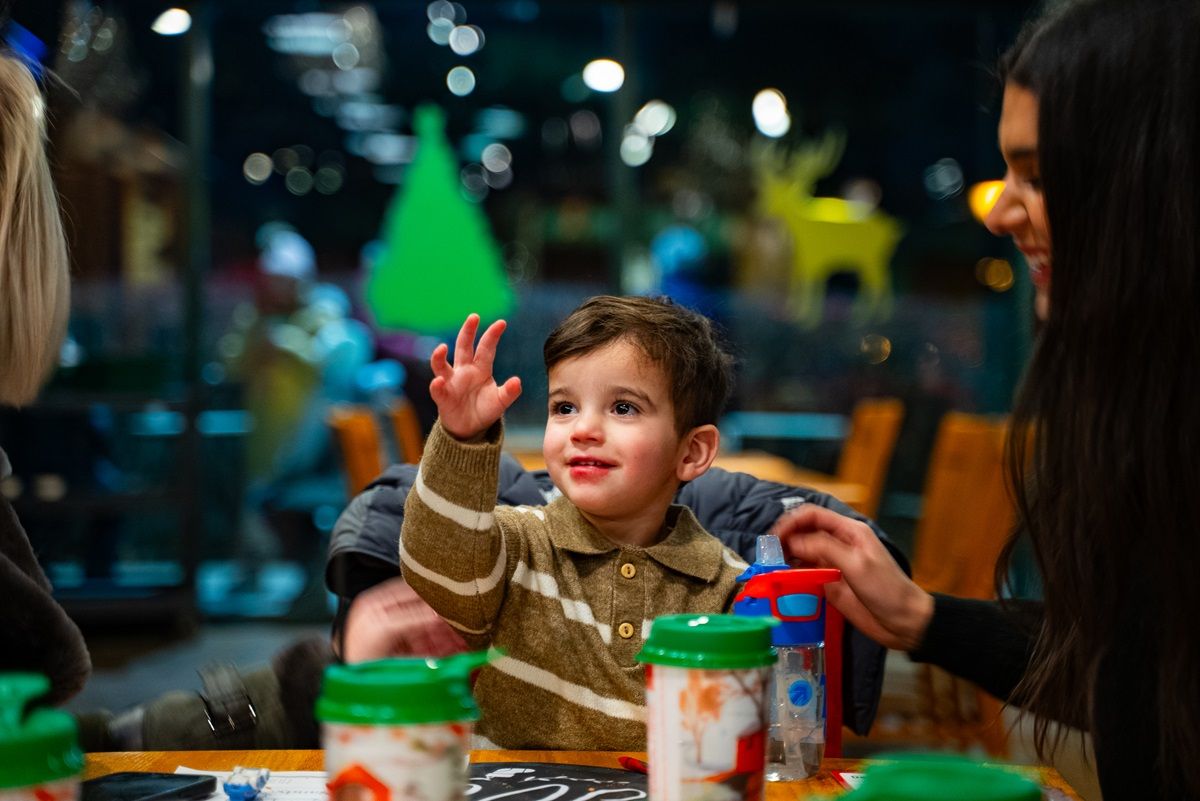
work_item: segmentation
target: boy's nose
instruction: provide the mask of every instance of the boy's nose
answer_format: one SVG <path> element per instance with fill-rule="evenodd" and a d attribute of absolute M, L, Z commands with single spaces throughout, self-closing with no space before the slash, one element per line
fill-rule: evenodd
<path fill-rule="evenodd" d="M 571 437 L 573 442 L 589 442 L 603 440 L 603 429 L 601 420 L 599 416 L 588 412 L 582 412 L 576 418 L 571 430 Z"/>

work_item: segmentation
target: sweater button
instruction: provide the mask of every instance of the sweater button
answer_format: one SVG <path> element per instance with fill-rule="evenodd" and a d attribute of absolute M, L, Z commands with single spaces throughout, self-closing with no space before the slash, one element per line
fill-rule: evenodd
<path fill-rule="evenodd" d="M 619 636 L 625 639 L 628 639 L 632 637 L 634 633 L 634 628 L 632 624 L 628 622 L 624 622 L 619 625 L 618 630 Z"/>
<path fill-rule="evenodd" d="M 630 580 L 636 576 L 637 570 L 635 566 L 631 563 L 625 563 L 620 567 L 620 572 L 623 577 Z"/>

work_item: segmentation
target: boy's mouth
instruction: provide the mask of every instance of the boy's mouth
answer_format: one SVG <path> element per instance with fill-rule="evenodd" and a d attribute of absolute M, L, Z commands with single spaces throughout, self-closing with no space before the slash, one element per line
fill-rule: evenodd
<path fill-rule="evenodd" d="M 607 476 L 616 465 L 608 461 L 591 457 L 573 457 L 567 461 L 570 476 L 577 481 L 584 481 L 597 480 Z"/>
<path fill-rule="evenodd" d="M 581 468 L 610 468 L 616 466 L 612 463 L 607 461 L 594 458 L 582 457 L 575 457 L 568 460 L 568 466 L 572 468 L 580 467 Z"/>

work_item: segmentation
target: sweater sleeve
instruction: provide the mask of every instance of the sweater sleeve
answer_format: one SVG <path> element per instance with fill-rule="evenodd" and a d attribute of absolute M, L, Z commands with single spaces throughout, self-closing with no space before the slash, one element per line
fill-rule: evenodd
<path fill-rule="evenodd" d="M 999 699 L 1020 702 L 1011 696 L 1028 667 L 1041 614 L 1041 605 L 1034 602 L 1012 602 L 1005 608 L 999 602 L 965 599 L 935 593 L 934 613 L 921 644 L 909 655 L 914 661 L 931 663 L 976 684 Z"/>
<path fill-rule="evenodd" d="M 495 517 L 501 434 L 500 423 L 493 427 L 481 442 L 464 443 L 453 438 L 437 423 L 430 434 L 412 491 L 408 495 L 401 532 L 400 559 L 404 576 L 418 594 L 453 627 L 468 635 L 487 635 L 500 609 L 510 569 L 504 534 Z"/>

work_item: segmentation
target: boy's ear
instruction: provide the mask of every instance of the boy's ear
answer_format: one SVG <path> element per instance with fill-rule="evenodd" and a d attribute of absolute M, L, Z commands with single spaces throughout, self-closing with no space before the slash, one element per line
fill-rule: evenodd
<path fill-rule="evenodd" d="M 706 424 L 692 429 L 685 436 L 681 444 L 680 455 L 677 467 L 677 478 L 684 482 L 694 480 L 707 471 L 718 453 L 720 435 L 716 425 Z"/>

